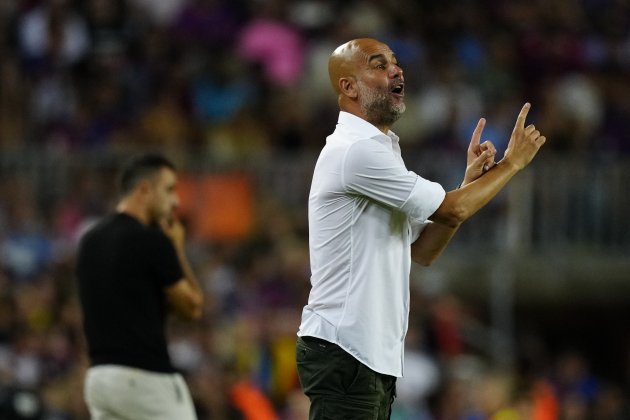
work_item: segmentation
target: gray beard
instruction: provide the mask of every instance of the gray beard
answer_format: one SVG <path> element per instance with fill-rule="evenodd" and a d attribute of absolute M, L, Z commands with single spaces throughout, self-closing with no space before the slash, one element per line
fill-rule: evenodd
<path fill-rule="evenodd" d="M 376 126 L 390 126 L 397 121 L 406 109 L 405 103 L 393 104 L 389 96 L 390 91 L 375 90 L 367 88 L 359 81 L 358 85 L 361 102 L 361 109 L 369 122 Z"/>

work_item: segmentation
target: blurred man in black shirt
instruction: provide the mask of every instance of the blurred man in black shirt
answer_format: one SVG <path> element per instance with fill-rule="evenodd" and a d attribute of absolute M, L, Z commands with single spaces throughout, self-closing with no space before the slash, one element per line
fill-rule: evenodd
<path fill-rule="evenodd" d="M 182 377 L 173 368 L 168 354 L 165 333 L 165 319 L 169 309 L 188 319 L 199 319 L 202 312 L 203 296 L 185 255 L 185 234 L 182 225 L 173 215 L 178 203 L 176 188 L 177 176 L 173 164 L 159 155 L 145 155 L 134 160 L 124 169 L 120 182 L 122 196 L 115 213 L 105 218 L 85 234 L 80 243 L 77 261 L 77 273 L 85 333 L 91 365 L 86 375 L 85 397 L 93 419 L 165 419 L 192 420 L 196 418 L 191 397 Z"/>

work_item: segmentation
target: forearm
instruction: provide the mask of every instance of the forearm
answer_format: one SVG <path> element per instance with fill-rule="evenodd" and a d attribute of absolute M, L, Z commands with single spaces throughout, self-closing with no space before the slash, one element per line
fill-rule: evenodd
<path fill-rule="evenodd" d="M 203 297 L 203 293 L 200 286 L 196 276 L 193 271 L 186 254 L 184 246 L 183 245 L 176 246 L 176 250 L 178 259 L 184 275 L 185 279 L 193 291 L 199 294 L 200 299 L 204 298 Z"/>
<path fill-rule="evenodd" d="M 458 229 L 459 225 L 455 227 L 448 226 L 438 222 L 434 222 L 427 225 L 421 233 L 419 237 L 411 246 L 411 257 L 413 261 L 424 266 L 430 266 L 442 253 Z"/>
<path fill-rule="evenodd" d="M 433 222 L 426 226 L 419 237 L 411 246 L 411 254 L 412 260 L 422 265 L 427 266 L 431 264 L 439 257 L 450 242 L 462 223 L 485 205 L 501 190 L 517 171 L 505 162 L 500 162 L 483 176 L 468 184 L 456 190 L 447 193 L 444 200 L 440 206 L 430 218 Z"/>
<path fill-rule="evenodd" d="M 497 195 L 509 181 L 519 170 L 504 159 L 496 165 L 481 177 L 457 190 L 451 191 L 446 194 L 445 198 L 440 206 L 430 218 L 430 220 L 455 228 L 469 218 L 488 203 L 491 199 Z"/>

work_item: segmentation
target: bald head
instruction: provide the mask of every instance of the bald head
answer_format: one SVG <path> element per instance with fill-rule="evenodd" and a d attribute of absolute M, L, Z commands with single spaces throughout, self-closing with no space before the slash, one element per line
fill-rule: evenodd
<path fill-rule="evenodd" d="M 371 38 L 361 38 L 352 40 L 338 47 L 331 55 L 328 66 L 331 83 L 337 94 L 340 110 L 351 113 L 373 124 L 385 133 L 405 110 L 404 97 L 404 82 L 403 73 L 392 50 L 386 44 Z"/>
<path fill-rule="evenodd" d="M 338 81 L 343 78 L 351 77 L 355 77 L 360 65 L 368 63 L 371 55 L 377 51 L 384 49 L 390 51 L 389 47 L 376 39 L 368 38 L 362 38 L 349 41 L 337 47 L 330 57 L 328 64 L 328 68 L 330 80 L 333 87 L 338 94 L 342 92 Z"/>

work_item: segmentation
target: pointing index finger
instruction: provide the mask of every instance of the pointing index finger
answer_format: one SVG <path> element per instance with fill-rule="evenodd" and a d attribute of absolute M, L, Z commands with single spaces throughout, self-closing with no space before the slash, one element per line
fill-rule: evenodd
<path fill-rule="evenodd" d="M 518 116 L 516 121 L 515 128 L 524 128 L 525 121 L 528 113 L 531 106 L 529 102 L 526 102 L 523 106 Z"/>
<path fill-rule="evenodd" d="M 480 141 L 481 135 L 485 126 L 485 122 L 486 122 L 485 118 L 481 118 L 478 123 L 473 133 L 470 146 L 472 150 L 476 150 L 480 143 Z"/>

